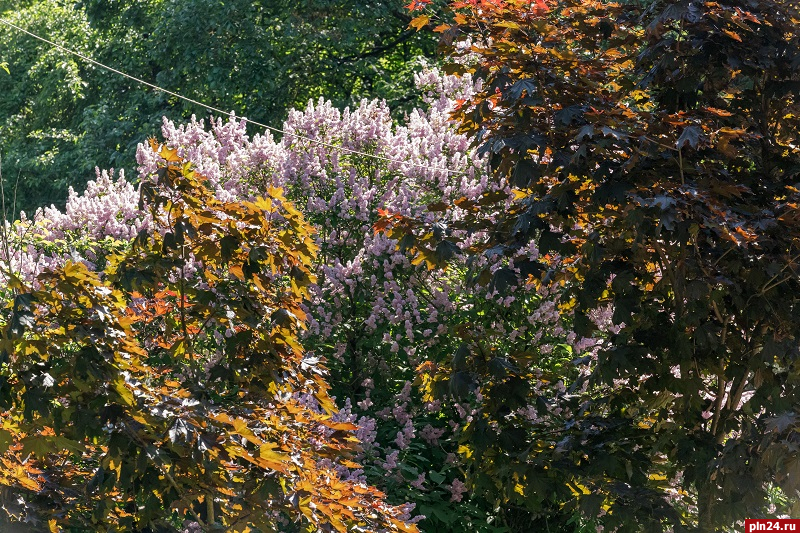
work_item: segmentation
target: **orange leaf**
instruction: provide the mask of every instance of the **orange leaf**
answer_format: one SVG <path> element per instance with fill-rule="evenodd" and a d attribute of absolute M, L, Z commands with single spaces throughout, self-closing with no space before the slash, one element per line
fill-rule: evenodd
<path fill-rule="evenodd" d="M 429 15 L 419 15 L 410 22 L 409 26 L 417 29 L 418 32 L 420 30 L 429 23 L 430 19 Z"/>
<path fill-rule="evenodd" d="M 231 265 L 229 268 L 230 272 L 236 277 L 240 280 L 244 280 L 245 277 L 243 271 L 242 265 Z"/>
<path fill-rule="evenodd" d="M 740 36 L 735 32 L 728 30 L 723 30 L 723 33 L 735 40 L 739 42 L 743 42 Z"/>
<path fill-rule="evenodd" d="M 713 114 L 718 116 L 725 117 L 732 116 L 732 113 L 728 112 L 728 111 L 712 107 L 706 107 L 705 110 Z"/>

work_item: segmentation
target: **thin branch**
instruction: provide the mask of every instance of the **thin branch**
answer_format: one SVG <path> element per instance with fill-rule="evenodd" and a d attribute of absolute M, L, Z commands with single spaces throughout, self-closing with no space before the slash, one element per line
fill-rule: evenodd
<path fill-rule="evenodd" d="M 348 56 L 340 57 L 333 56 L 333 59 L 338 63 L 352 62 L 370 57 L 379 55 L 409 40 L 416 32 L 415 30 L 405 30 L 392 41 L 382 45 L 376 46 L 367 52 L 359 54 L 353 54 Z"/>
<path fill-rule="evenodd" d="M 682 313 L 683 307 L 683 300 L 682 295 L 678 292 L 679 287 L 678 280 L 675 273 L 670 264 L 665 252 L 656 239 L 653 239 L 653 246 L 659 257 L 659 261 L 663 270 L 665 271 L 672 285 L 674 298 L 678 313 Z"/>
<path fill-rule="evenodd" d="M 4 261 L 8 262 L 8 269 L 11 270 L 10 266 L 11 264 L 11 258 L 8 233 L 9 224 L 5 202 L 4 180 L 2 174 L 2 159 L 0 155 L 0 200 L 2 209 L 3 219 L 2 224 L 3 222 L 2 232 L 0 236 L 5 253 Z"/>
<path fill-rule="evenodd" d="M 732 387 L 732 395 L 728 399 L 726 406 L 732 412 L 736 410 L 739 403 L 743 394 L 745 388 L 748 382 L 750 372 L 748 370 L 741 378 L 740 382 L 734 387 Z"/>
<path fill-rule="evenodd" d="M 711 434 L 719 440 L 719 436 L 717 434 L 724 396 L 727 383 L 724 378 L 724 366 L 721 362 L 720 368 L 717 374 L 718 387 L 714 404 L 714 411 L 711 428 L 710 427 Z"/>
<path fill-rule="evenodd" d="M 183 498 L 184 493 L 166 467 L 161 462 L 155 462 L 156 465 L 162 472 L 181 498 Z M 130 437 L 139 444 L 142 448 L 146 448 L 146 444 L 140 437 L 127 423 L 123 422 L 123 426 L 127 431 Z M 190 505 L 188 509 L 197 523 L 198 523 L 203 530 L 206 530 L 206 525 Z M 158 449 L 155 449 L 155 458 L 157 458 L 159 453 Z"/>

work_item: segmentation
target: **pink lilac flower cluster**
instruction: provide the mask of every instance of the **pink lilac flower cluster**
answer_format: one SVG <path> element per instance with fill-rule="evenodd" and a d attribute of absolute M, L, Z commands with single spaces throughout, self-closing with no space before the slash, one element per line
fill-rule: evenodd
<path fill-rule="evenodd" d="M 107 237 L 124 241 L 132 238 L 148 224 L 147 218 L 138 207 L 138 189 L 125 180 L 124 171 L 120 171 L 117 180 L 113 178 L 114 170 L 104 170 L 96 169 L 96 179 L 88 182 L 86 190 L 82 195 L 78 195 L 74 189 L 70 187 L 65 211 L 61 212 L 53 207 L 46 208 L 36 214 L 36 221 L 47 221 L 47 227 L 52 238 L 63 238 L 70 232 L 83 232 L 97 240 Z"/>
<path fill-rule="evenodd" d="M 468 491 L 467 490 L 466 486 L 460 479 L 456 478 L 450 486 L 451 497 L 450 500 L 452 502 L 459 502 L 463 499 L 463 494 Z"/>
<path fill-rule="evenodd" d="M 139 193 L 136 187 L 125 180 L 124 171 L 120 171 L 118 178 L 114 180 L 114 170 L 96 170 L 96 179 L 88 182 L 86 191 L 80 195 L 71 187 L 64 212 L 52 207 L 38 210 L 30 220 L 23 211 L 19 220 L 6 226 L 7 239 L 0 253 L 11 271 L 25 280 L 30 280 L 42 270 L 52 268 L 69 260 L 82 261 L 91 267 L 107 249 L 110 241 L 128 242 L 149 224 L 148 216 L 138 208 Z"/>

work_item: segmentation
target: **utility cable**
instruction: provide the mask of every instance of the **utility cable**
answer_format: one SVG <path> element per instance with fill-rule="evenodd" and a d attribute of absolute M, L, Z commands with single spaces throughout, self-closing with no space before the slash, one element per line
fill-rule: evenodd
<path fill-rule="evenodd" d="M 129 79 L 143 85 L 214 112 L 237 119 L 234 112 L 228 112 L 153 84 L 92 59 L 82 54 L 12 23 L 0 17 L 0 23 L 4 24 L 56 48 L 82 59 L 87 62 L 111 72 Z M 435 167 L 391 158 L 379 155 L 367 153 L 336 145 L 271 126 L 242 117 L 238 120 L 261 127 L 267 130 L 310 142 L 338 151 L 389 162 L 411 166 L 428 170 L 444 172 L 452 174 L 463 174 L 463 172 L 439 167 Z"/>

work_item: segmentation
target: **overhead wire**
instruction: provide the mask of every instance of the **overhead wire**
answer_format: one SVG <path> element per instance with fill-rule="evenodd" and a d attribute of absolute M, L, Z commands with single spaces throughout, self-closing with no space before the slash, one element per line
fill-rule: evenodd
<path fill-rule="evenodd" d="M 278 128 L 243 117 L 236 117 L 235 112 L 228 112 L 161 87 L 97 61 L 87 56 L 19 26 L 4 19 L 0 18 L 0 23 L 14 29 L 101 68 L 134 81 L 138 83 L 208 110 L 217 113 L 246 122 L 273 132 L 292 137 L 342 152 L 374 159 L 433 171 L 446 172 L 452 174 L 464 174 L 464 172 L 441 167 L 436 167 L 364 152 L 344 147 Z"/>

